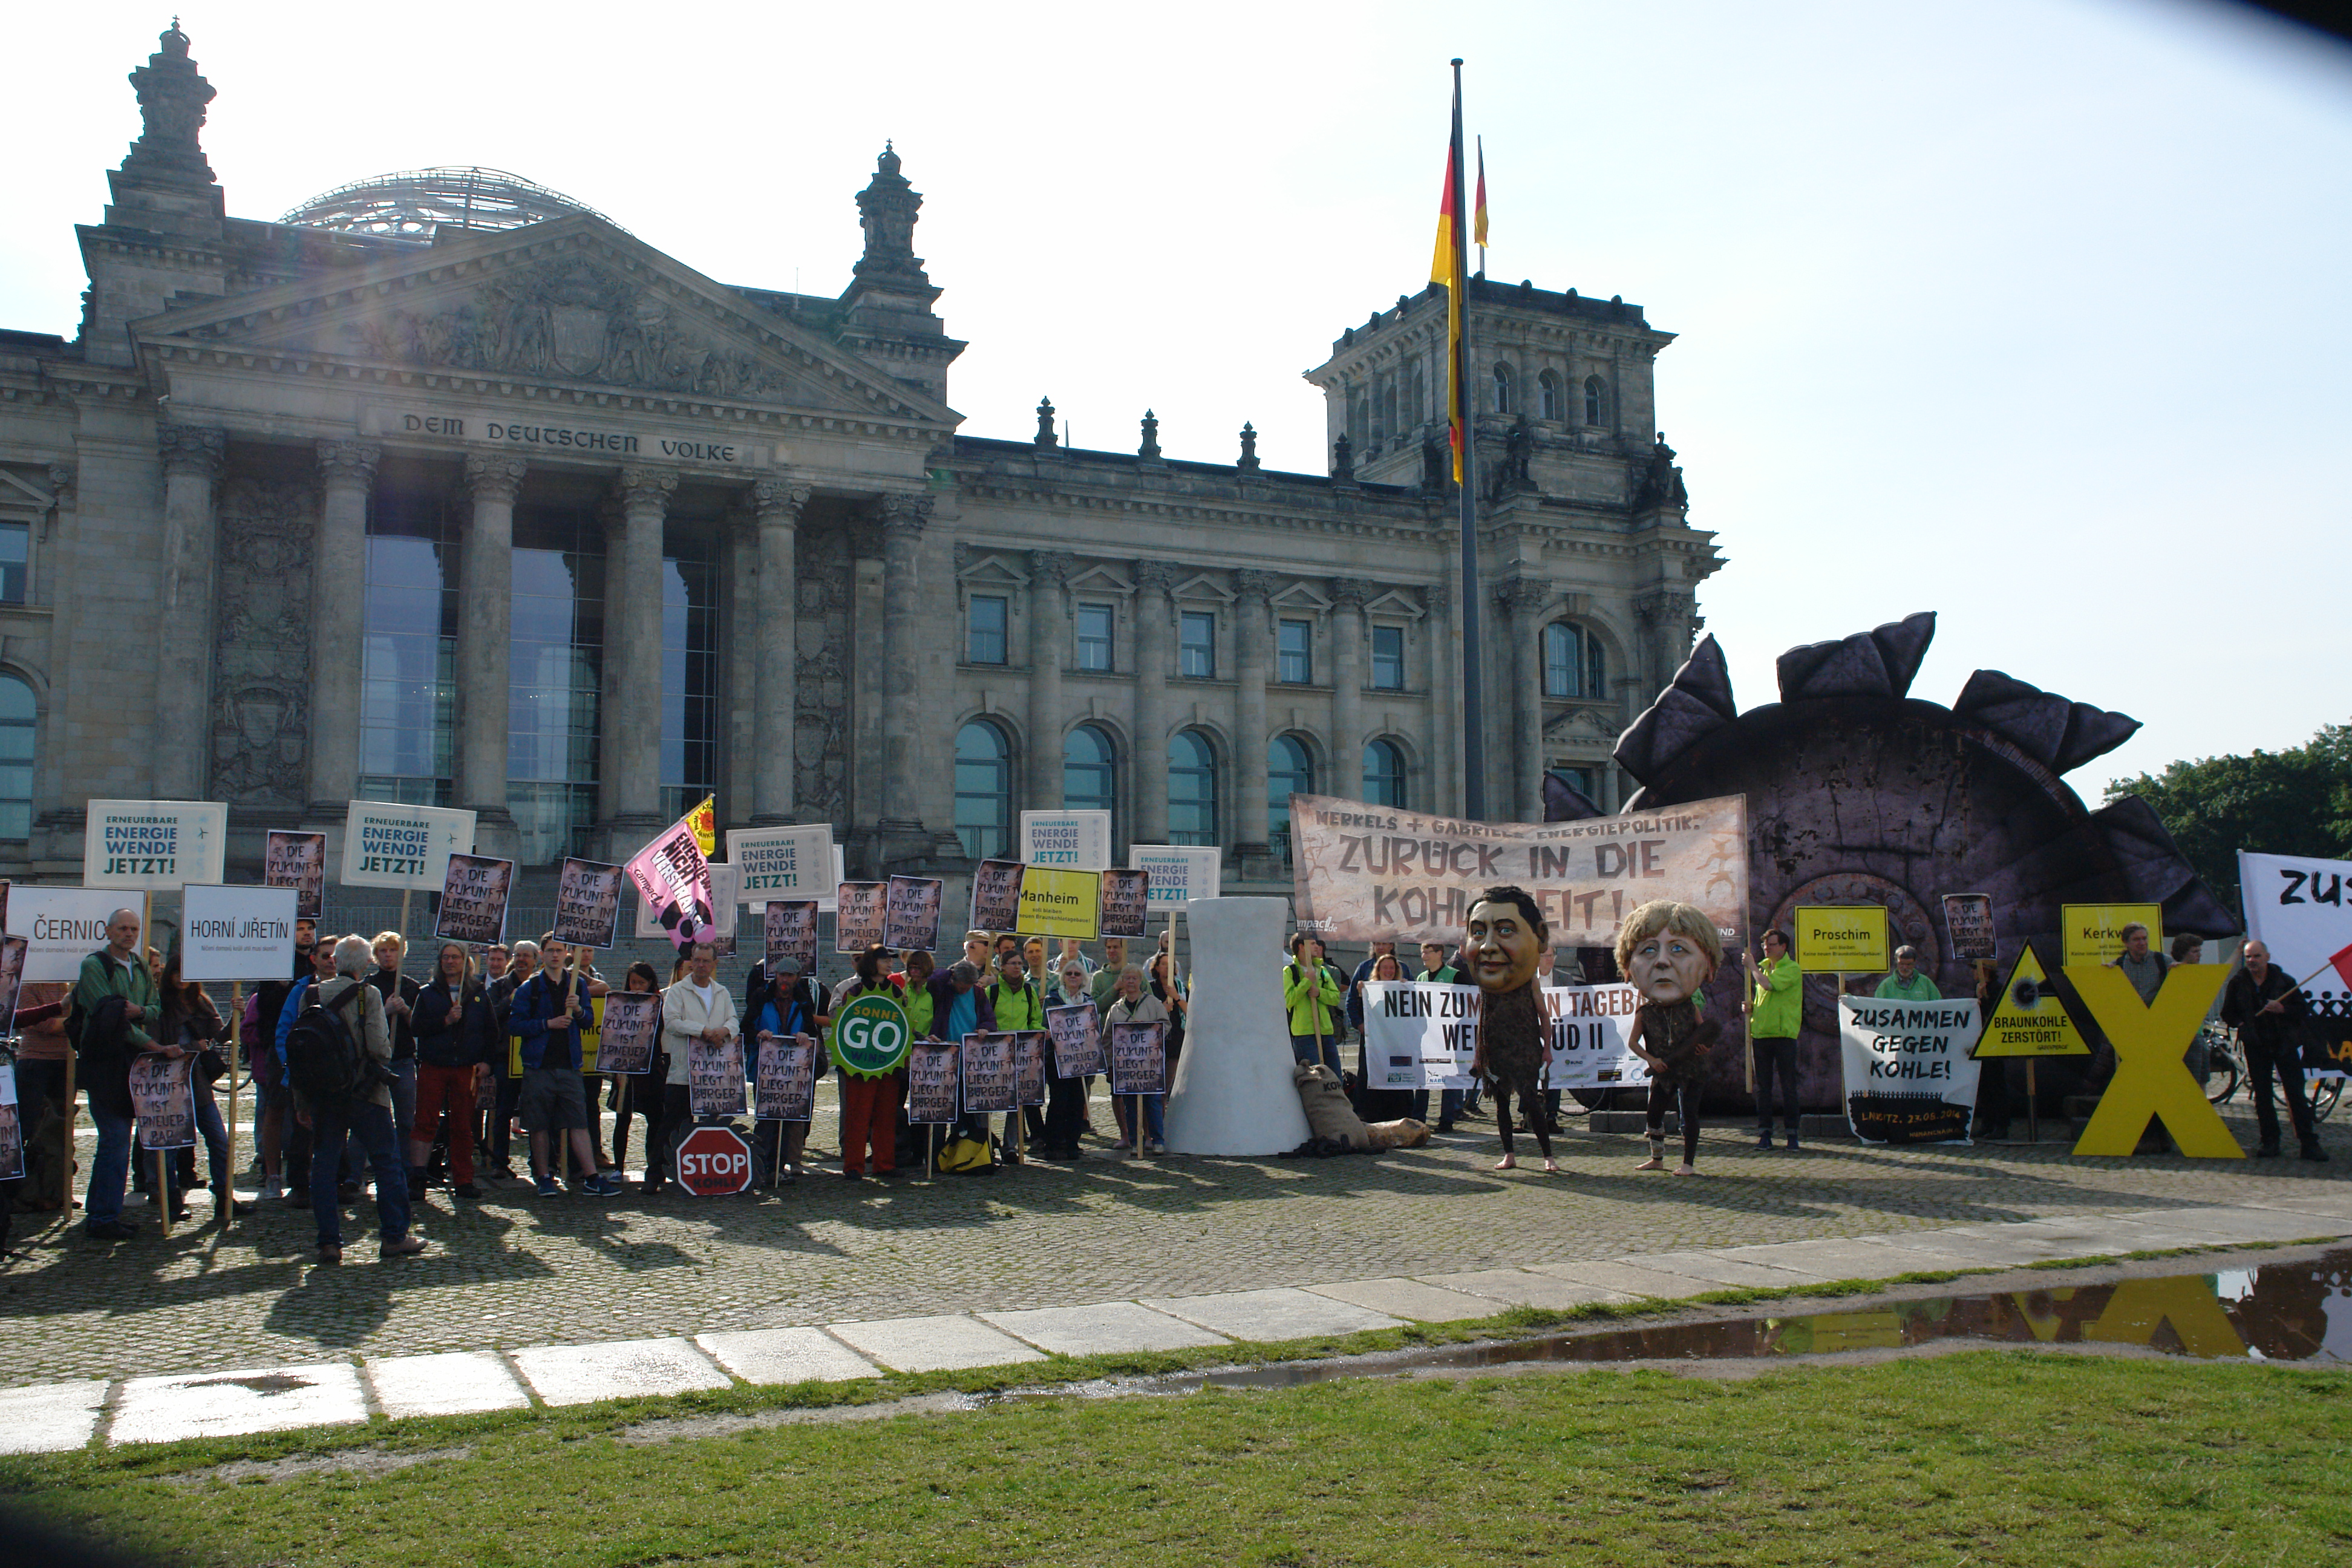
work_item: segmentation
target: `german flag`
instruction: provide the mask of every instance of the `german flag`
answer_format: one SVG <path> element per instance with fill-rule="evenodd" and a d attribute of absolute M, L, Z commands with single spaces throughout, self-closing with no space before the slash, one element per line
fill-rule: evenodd
<path fill-rule="evenodd" d="M 1464 170 L 1461 93 L 1457 69 L 1452 115 L 1452 124 L 1430 279 L 1448 290 L 1448 416 L 1453 476 L 1457 486 L 1463 482 L 1465 445 L 1467 429 L 1467 390 L 1464 352 L 1464 320 L 1466 287 L 1466 258 L 1463 175 Z"/>

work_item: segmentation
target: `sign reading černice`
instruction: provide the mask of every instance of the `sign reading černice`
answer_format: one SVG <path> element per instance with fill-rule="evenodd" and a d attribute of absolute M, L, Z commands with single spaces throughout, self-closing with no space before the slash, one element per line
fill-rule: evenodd
<path fill-rule="evenodd" d="M 78 978 L 81 963 L 87 956 L 108 944 L 106 923 L 114 909 L 124 907 L 118 889 L 19 886 L 10 889 L 7 912 L 7 933 L 26 938 L 28 943 L 21 978 L 27 982 L 72 982 Z"/>
<path fill-rule="evenodd" d="M 192 982 L 283 980 L 291 971 L 299 896 L 297 889 L 191 884 L 184 889 L 180 952 L 182 978 Z"/>
<path fill-rule="evenodd" d="M 470 810 L 355 800 L 350 804 L 345 825 L 340 882 L 346 887 L 375 887 L 441 892 L 449 856 L 474 852 L 477 814 Z"/>
<path fill-rule="evenodd" d="M 174 889 L 192 882 L 218 882 L 224 874 L 227 806 L 210 802 L 96 800 L 88 803 L 84 847 L 84 886 L 151 891 Z"/>

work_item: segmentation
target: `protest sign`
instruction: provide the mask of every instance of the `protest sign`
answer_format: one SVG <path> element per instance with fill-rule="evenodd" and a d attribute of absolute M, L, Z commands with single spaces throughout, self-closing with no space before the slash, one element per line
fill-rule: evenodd
<path fill-rule="evenodd" d="M 887 926 L 887 882 L 841 882 L 836 887 L 836 952 L 856 953 L 871 945 L 884 942 Z"/>
<path fill-rule="evenodd" d="M 1971 1054 L 1979 1031 L 1978 1005 L 1972 1000 L 1912 1002 L 1840 995 L 1838 1001 L 1847 1109 L 1853 1136 L 1869 1143 L 1968 1142 L 1980 1069 Z"/>
<path fill-rule="evenodd" d="M 836 893 L 838 885 L 846 879 L 845 854 L 842 845 L 835 844 L 831 851 L 831 877 L 820 882 L 817 892 L 817 902 L 820 912 L 836 912 Z"/>
<path fill-rule="evenodd" d="M 729 1195 L 749 1190 L 753 1165 L 750 1147 L 731 1127 L 723 1123 L 696 1127 L 679 1140 L 675 1155 L 678 1184 L 688 1192 L 702 1196 Z"/>
<path fill-rule="evenodd" d="M 1213 847 L 1130 845 L 1129 867 L 1150 873 L 1149 902 L 1155 910 L 1184 908 L 1193 900 L 1221 896 L 1221 850 Z"/>
<path fill-rule="evenodd" d="M 2019 958 L 1990 1016 L 1986 1021 L 1973 1053 L 1978 1058 L 2088 1055 L 2088 1046 L 2055 991 L 2031 943 Z"/>
<path fill-rule="evenodd" d="M 2066 904 L 2062 906 L 2063 964 L 2066 966 L 2109 963 L 2125 952 L 2121 931 L 2130 923 L 2147 926 L 2150 952 L 2163 953 L 2162 906 L 2158 903 L 2125 903 L 2121 904 Z"/>
<path fill-rule="evenodd" d="M 833 859 L 832 829 L 829 824 L 726 830 L 728 860 L 740 870 L 740 900 L 754 908 L 780 900 L 813 900 L 839 881 Z"/>
<path fill-rule="evenodd" d="M 814 900 L 772 900 L 763 910 L 763 959 L 771 973 L 779 962 L 788 956 L 798 960 L 803 973 L 814 973 L 819 943 L 817 903 Z"/>
<path fill-rule="evenodd" d="M 1364 987 L 1364 1052 L 1368 1087 L 1385 1089 L 1461 1089 L 1470 1087 L 1469 1068 L 1475 1044 L 1480 994 L 1476 986 L 1393 981 L 1366 981 Z"/>
<path fill-rule="evenodd" d="M 2352 978 L 2334 960 L 2352 941 L 2352 861 L 2240 852 L 2238 861 L 2247 936 L 2265 943 L 2272 963 L 2298 984 L 2310 1011 L 2305 1063 L 2311 1070 L 2339 1075 L 2352 1065 Z"/>
<path fill-rule="evenodd" d="M 1487 886 L 1516 882 L 1538 899 L 1558 947 L 1612 947 L 1624 913 L 1643 901 L 1667 897 L 1705 910 L 1727 942 L 1738 940 L 1748 917 L 1747 826 L 1744 796 L 1684 803 L 1646 814 L 1539 824 L 1469 822 L 1328 797 L 1296 795 L 1290 796 L 1297 928 L 1340 941 L 1459 942 L 1471 903 Z"/>
<path fill-rule="evenodd" d="M 1052 1043 L 1055 1076 L 1066 1079 L 1104 1074 L 1108 1069 L 1108 1062 L 1100 1035 L 1098 1016 L 1093 1006 L 1084 1004 L 1046 1007 L 1044 1019 Z"/>
<path fill-rule="evenodd" d="M 1014 930 L 1025 934 L 1090 939 L 1097 937 L 1099 910 L 1099 874 L 1092 870 L 1067 870 L 1034 865 L 1026 868 L 1022 881 L 1019 915 Z"/>
<path fill-rule="evenodd" d="M 833 1014 L 831 1053 L 835 1063 L 849 1074 L 875 1078 L 895 1071 L 905 1059 L 911 1044 L 911 1029 L 905 1010 L 896 997 L 885 990 L 860 994 L 841 1004 Z"/>
<path fill-rule="evenodd" d="M 562 862 L 551 929 L 558 939 L 572 945 L 602 950 L 612 949 L 616 940 L 621 897 L 627 877 L 620 866 L 567 858 Z"/>
<path fill-rule="evenodd" d="M 23 1118 L 18 1100 L 14 1063 L 0 1059 L 0 1182 L 22 1179 L 26 1174 Z"/>
<path fill-rule="evenodd" d="M 190 882 L 220 882 L 224 875 L 228 806 L 212 802 L 91 800 L 87 805 L 84 847 L 84 883 L 85 887 L 142 890 L 174 890 Z"/>
<path fill-rule="evenodd" d="M 1945 894 L 1942 899 L 1952 959 L 1969 962 L 1994 960 L 1997 956 L 1997 940 L 1990 897 L 1980 894 Z"/>
<path fill-rule="evenodd" d="M 938 948 L 944 885 L 940 879 L 892 875 L 886 883 L 884 943 L 897 952 L 911 951 L 933 952 Z"/>
<path fill-rule="evenodd" d="M 155 1052 L 132 1057 L 129 1071 L 130 1093 L 137 1122 L 138 1146 L 142 1151 L 165 1151 L 194 1146 L 195 1132 L 189 1076 L 194 1058 L 189 1056 L 174 1060 Z"/>
<path fill-rule="evenodd" d="M 1024 866 L 1018 862 L 985 859 L 979 862 L 972 874 L 969 929 L 995 932 L 1017 931 Z"/>
<path fill-rule="evenodd" d="M 1548 1086 L 1551 1089 L 1612 1089 L 1643 1086 L 1649 1082 L 1648 1067 L 1633 1049 L 1632 1025 L 1642 996 L 1631 984 L 1614 984 L 1602 985 L 1541 988 L 1540 998 L 1549 1027 Z"/>
<path fill-rule="evenodd" d="M 435 935 L 437 940 L 485 945 L 502 941 L 508 903 L 513 882 L 514 861 L 499 858 L 454 854 L 447 859 Z"/>
<path fill-rule="evenodd" d="M 83 959 L 108 943 L 106 926 L 112 910 L 122 906 L 120 893 L 113 890 L 21 886 L 10 889 L 7 930 L 28 939 L 23 978 L 29 982 L 75 982 Z"/>
<path fill-rule="evenodd" d="M 907 1113 L 910 1125 L 945 1125 L 958 1121 L 959 1061 L 960 1050 L 957 1045 L 940 1041 L 928 1041 L 914 1043 L 908 1055 L 908 1085 Z"/>
<path fill-rule="evenodd" d="M 658 993 L 640 993 L 609 992 L 603 1001 L 598 1071 L 623 1076 L 636 1076 L 650 1072 L 658 1042 L 662 998 Z"/>
<path fill-rule="evenodd" d="M 742 1043 L 739 1037 L 716 1044 L 695 1038 L 688 1044 L 687 1068 L 690 1114 L 698 1117 L 740 1115 L 745 1108 L 745 1076 Z"/>
<path fill-rule="evenodd" d="M 340 879 L 344 887 L 378 887 L 414 891 L 440 891 L 448 854 L 472 854 L 477 840 L 475 811 L 353 800 L 347 811 Z"/>
<path fill-rule="evenodd" d="M 184 889 L 181 953 L 181 977 L 189 982 L 284 980 L 291 972 L 299 890 L 284 887 L 242 887 L 191 884 Z"/>
<path fill-rule="evenodd" d="M 813 1121 L 818 1043 L 810 1036 L 771 1036 L 759 1044 L 754 1112 L 758 1120 L 805 1122 Z"/>
<path fill-rule="evenodd" d="M 975 1033 L 962 1037 L 961 1061 L 962 1087 L 961 1102 L 965 1114 L 989 1114 L 1016 1110 L 1018 1104 L 1013 1062 L 1014 1037 L 1009 1033 Z"/>
<path fill-rule="evenodd" d="M 1846 906 L 1800 906 L 1791 912 L 1792 953 L 1805 970 L 1818 973 L 1866 973 L 1890 969 L 1886 909 L 1877 905 Z"/>
<path fill-rule="evenodd" d="M 1127 1023 L 1108 1025 L 1109 1080 L 1113 1095 L 1159 1095 L 1166 1093 L 1165 1022 L 1143 1024 Z"/>
<path fill-rule="evenodd" d="M 2064 979 L 2113 1050 L 2116 1068 L 2072 1152 L 2078 1156 L 2126 1157 L 2134 1154 L 2153 1117 L 2161 1122 L 2180 1154 L 2192 1158 L 2242 1159 L 2244 1152 L 2186 1065 L 2187 1054 L 2231 973 L 2230 964 L 2170 964 L 2153 999 L 2145 1001 L 2121 969 L 2109 963 L 2064 965 Z"/>
<path fill-rule="evenodd" d="M 1020 816 L 1022 858 L 1031 864 L 1089 870 L 1102 870 L 1111 866 L 1111 813 L 1106 810 L 1021 811 Z"/>
<path fill-rule="evenodd" d="M 708 861 L 705 868 L 709 879 L 713 922 L 710 934 L 702 939 L 711 942 L 717 954 L 723 957 L 732 952 L 740 911 L 734 892 L 739 883 L 740 868 L 722 861 Z M 636 913 L 635 934 L 641 938 L 667 938 L 668 934 L 654 905 L 640 894 L 635 900 Z"/>
<path fill-rule="evenodd" d="M 294 889 L 298 892 L 297 919 L 316 920 L 322 915 L 327 855 L 327 836 L 323 833 L 268 829 L 265 840 L 265 886 Z"/>
<path fill-rule="evenodd" d="M 659 931 L 682 952 L 697 943 L 715 942 L 718 932 L 709 867 L 690 818 L 682 818 L 656 837 L 626 862 L 625 870 L 643 899 L 650 905 Z"/>
<path fill-rule="evenodd" d="M 1108 868 L 1099 873 L 1098 926 L 1099 935 L 1142 939 L 1147 933 L 1149 876 L 1144 870 Z"/>
<path fill-rule="evenodd" d="M 1044 1105 L 1046 1100 L 1046 1058 L 1051 1047 L 1049 1036 L 1044 1030 L 1018 1031 L 1014 1036 L 1014 1074 L 1019 1100 L 1023 1106 Z"/>
<path fill-rule="evenodd" d="M 0 1035 L 15 1035 L 14 1017 L 20 996 L 24 968 L 28 944 L 26 938 L 11 936 L 0 939 Z"/>

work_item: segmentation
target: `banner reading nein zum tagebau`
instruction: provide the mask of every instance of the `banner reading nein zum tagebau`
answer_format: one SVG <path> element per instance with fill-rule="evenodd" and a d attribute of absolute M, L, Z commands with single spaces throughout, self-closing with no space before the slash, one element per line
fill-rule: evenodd
<path fill-rule="evenodd" d="M 1539 900 L 1557 947 L 1612 946 L 1623 914 L 1645 900 L 1668 897 L 1701 908 L 1727 939 L 1737 940 L 1744 929 L 1748 897 L 1744 797 L 1735 796 L 1685 803 L 1642 814 L 1547 824 L 1474 823 L 1326 797 L 1295 795 L 1290 797 L 1295 849 L 1295 891 L 1300 927 L 1344 942 L 1459 940 L 1471 901 L 1487 886 L 1516 882 Z"/>
<path fill-rule="evenodd" d="M 631 880 L 652 909 L 675 945 L 683 952 L 695 943 L 714 941 L 717 932 L 709 864 L 700 848 L 689 819 L 682 818 L 640 850 L 625 866 Z"/>

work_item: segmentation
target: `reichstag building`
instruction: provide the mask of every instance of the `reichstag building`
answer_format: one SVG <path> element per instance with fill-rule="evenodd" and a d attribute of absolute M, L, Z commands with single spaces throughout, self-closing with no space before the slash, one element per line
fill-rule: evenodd
<path fill-rule="evenodd" d="M 1008 848 L 1021 808 L 1109 807 L 1118 842 L 1223 845 L 1229 889 L 1286 883 L 1286 796 L 1300 790 L 1450 813 L 1461 808 L 1462 595 L 1443 425 L 1445 300 L 1423 288 L 1344 331 L 1310 379 L 1328 395 L 1328 474 L 1263 469 L 1245 428 L 1229 462 L 1167 458 L 1145 420 L 1134 452 L 1070 449 L 1043 403 L 1034 434 L 964 435 L 948 382 L 958 353 L 914 239 L 920 198 L 887 148 L 856 203 L 865 251 L 837 296 L 718 283 L 578 203 L 495 170 L 429 169 L 346 185 L 272 221 L 233 217 L 199 140 L 213 92 L 176 26 L 131 78 L 142 121 L 100 221 L 77 229 L 89 280 L 78 334 L 0 333 L 0 873 L 73 878 L 89 798 L 212 798 L 232 805 L 234 876 L 257 873 L 266 828 L 340 826 L 352 797 L 459 805 L 480 813 L 482 849 L 541 868 L 570 853 L 615 858 L 710 791 L 727 825 L 831 821 L 855 875 L 956 865 Z M 1548 769 L 1614 807 L 1613 742 L 1689 651 L 1697 584 L 1720 563 L 1655 426 L 1654 356 L 1671 341 L 1630 303 L 1478 280 L 1472 297 L 1482 490 L 1489 815 L 1538 817 Z"/>

